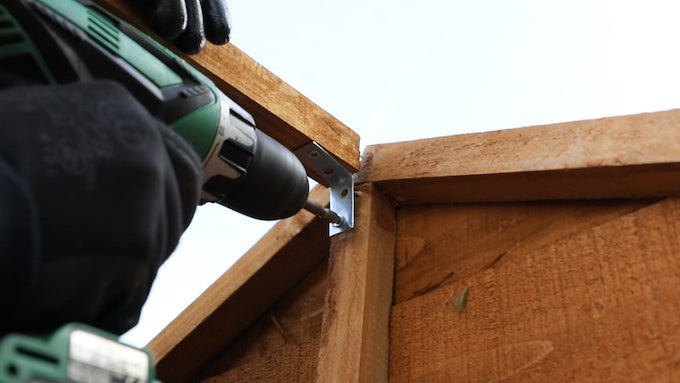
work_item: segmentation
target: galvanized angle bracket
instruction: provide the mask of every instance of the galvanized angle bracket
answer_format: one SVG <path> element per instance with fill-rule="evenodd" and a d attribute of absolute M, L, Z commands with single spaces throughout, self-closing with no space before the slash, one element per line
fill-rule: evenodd
<path fill-rule="evenodd" d="M 311 142 L 294 150 L 294 153 L 306 167 L 313 170 L 330 184 L 330 210 L 340 216 L 342 219 L 340 223 L 333 223 L 329 224 L 329 235 L 332 236 L 341 233 L 354 227 L 354 182 L 352 173 L 335 160 L 328 152 L 315 142 Z"/>

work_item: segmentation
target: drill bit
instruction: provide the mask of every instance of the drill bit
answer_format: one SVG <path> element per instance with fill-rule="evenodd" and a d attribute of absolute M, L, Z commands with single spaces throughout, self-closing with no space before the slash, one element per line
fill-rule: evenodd
<path fill-rule="evenodd" d="M 319 203 L 313 200 L 308 199 L 302 208 L 314 214 L 324 220 L 337 227 L 341 226 L 344 221 L 342 217 L 333 211 L 329 209 L 324 207 Z"/>

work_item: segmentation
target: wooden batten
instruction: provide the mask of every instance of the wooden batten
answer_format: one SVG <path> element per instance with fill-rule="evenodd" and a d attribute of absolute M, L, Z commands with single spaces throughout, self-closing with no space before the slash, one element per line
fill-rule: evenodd
<path fill-rule="evenodd" d="M 355 223 L 357 230 L 352 230 L 333 237 L 331 244 L 328 279 L 316 381 L 320 383 L 333 382 L 386 382 L 388 374 L 388 342 L 389 314 L 392 302 L 392 288 L 396 226 L 395 210 L 390 201 L 369 183 L 358 188 Z"/>
<path fill-rule="evenodd" d="M 374 182 L 381 190 L 401 204 L 448 203 L 491 201 L 517 201 L 594 198 L 638 198 L 680 195 L 680 109 L 665 112 L 651 113 L 465 135 L 373 146 L 367 148 L 358 182 Z"/>

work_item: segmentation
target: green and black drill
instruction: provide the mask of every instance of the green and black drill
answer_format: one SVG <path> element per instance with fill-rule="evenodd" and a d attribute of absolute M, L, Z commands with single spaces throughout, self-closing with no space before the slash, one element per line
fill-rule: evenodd
<path fill-rule="evenodd" d="M 254 218 L 271 220 L 289 217 L 303 208 L 308 198 L 308 180 L 304 167 L 292 152 L 256 128 L 253 118 L 225 95 L 208 79 L 177 56 L 143 33 L 123 22 L 92 2 L 84 0 L 1 0 L 0 5 L 0 88 L 16 85 L 45 84 L 58 84 L 97 79 L 115 80 L 127 88 L 150 113 L 173 128 L 192 145 L 203 161 L 203 183 L 202 202 L 216 202 Z"/>
<path fill-rule="evenodd" d="M 256 128 L 253 118 L 225 95 L 208 79 L 181 59 L 149 37 L 87 0 L 0 0 L 0 89 L 18 85 L 61 84 L 98 79 L 114 80 L 125 86 L 150 113 L 170 126 L 190 143 L 203 160 L 202 202 L 216 202 L 241 213 L 259 219 L 279 219 L 291 216 L 304 208 L 337 223 L 340 216 L 308 199 L 308 179 L 303 165 L 292 152 Z M 148 350 L 138 350 L 118 342 L 114 336 L 83 325 L 69 324 L 51 335 L 36 337 L 14 334 L 0 340 L 0 382 L 153 382 L 153 359 Z"/>

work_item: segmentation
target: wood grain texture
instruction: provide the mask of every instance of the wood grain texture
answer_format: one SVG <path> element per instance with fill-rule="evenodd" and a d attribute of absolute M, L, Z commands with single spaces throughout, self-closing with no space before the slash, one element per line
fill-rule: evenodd
<path fill-rule="evenodd" d="M 194 377 L 201 366 L 221 352 L 244 330 L 329 255 L 328 224 L 317 219 L 310 213 L 303 211 L 293 217 L 279 222 L 252 248 L 154 339 L 148 345 L 157 358 L 157 372 L 159 379 L 165 382 L 182 382 Z M 313 199 L 327 205 L 329 197 L 328 189 L 319 185 L 310 193 Z"/>
<path fill-rule="evenodd" d="M 200 371 L 206 382 L 310 382 L 315 378 L 322 320 L 324 299 L 327 283 L 328 262 L 323 262 L 319 266 L 236 339 L 228 348 Z"/>
<path fill-rule="evenodd" d="M 329 265 L 328 290 L 326 295 L 316 382 L 322 383 L 335 382 L 343 383 L 358 382 L 386 382 L 388 375 L 388 337 L 389 315 L 392 299 L 392 288 L 396 226 L 394 209 L 389 200 L 369 184 L 358 188 L 359 196 L 356 202 L 355 228 L 332 238 Z"/>
<path fill-rule="evenodd" d="M 575 122 L 391 144 L 368 147 L 363 156 L 364 165 L 358 177 L 358 182 L 374 182 L 388 195 L 403 204 L 445 203 L 491 201 L 515 201 L 561 199 L 662 197 L 680 194 L 680 110 Z"/>
<path fill-rule="evenodd" d="M 569 382 L 576 381 L 609 382 L 613 381 L 668 382 L 680 380 L 680 301 L 677 295 L 680 277 L 680 200 L 668 199 L 593 226 L 588 227 L 461 280 L 394 306 L 391 315 L 390 382 Z M 469 287 L 467 305 L 460 314 L 455 313 L 450 303 L 465 287 Z"/>
<path fill-rule="evenodd" d="M 657 200 L 584 200 L 578 201 L 549 201 L 518 203 L 486 203 L 447 205 L 406 206 L 398 210 L 398 223 L 394 296 L 395 304 L 424 294 L 441 286 L 457 282 L 490 267 L 497 267 L 507 261 L 540 247 L 569 236 L 585 228 L 600 224 L 648 205 Z"/>
<path fill-rule="evenodd" d="M 135 7 L 131 6 L 129 1 L 119 0 L 96 0 L 98 3 L 155 38 L 206 75 L 229 97 L 251 114 L 255 118 L 258 128 L 291 150 L 313 141 L 317 142 L 352 172 L 357 172 L 360 166 L 359 153 L 359 136 L 345 125 L 247 55 L 232 44 L 217 46 L 208 43 L 199 54 L 188 56 L 176 50 L 172 44 L 165 42 L 151 31 L 141 19 Z M 325 183 L 320 177 L 316 176 L 318 182 Z"/>

